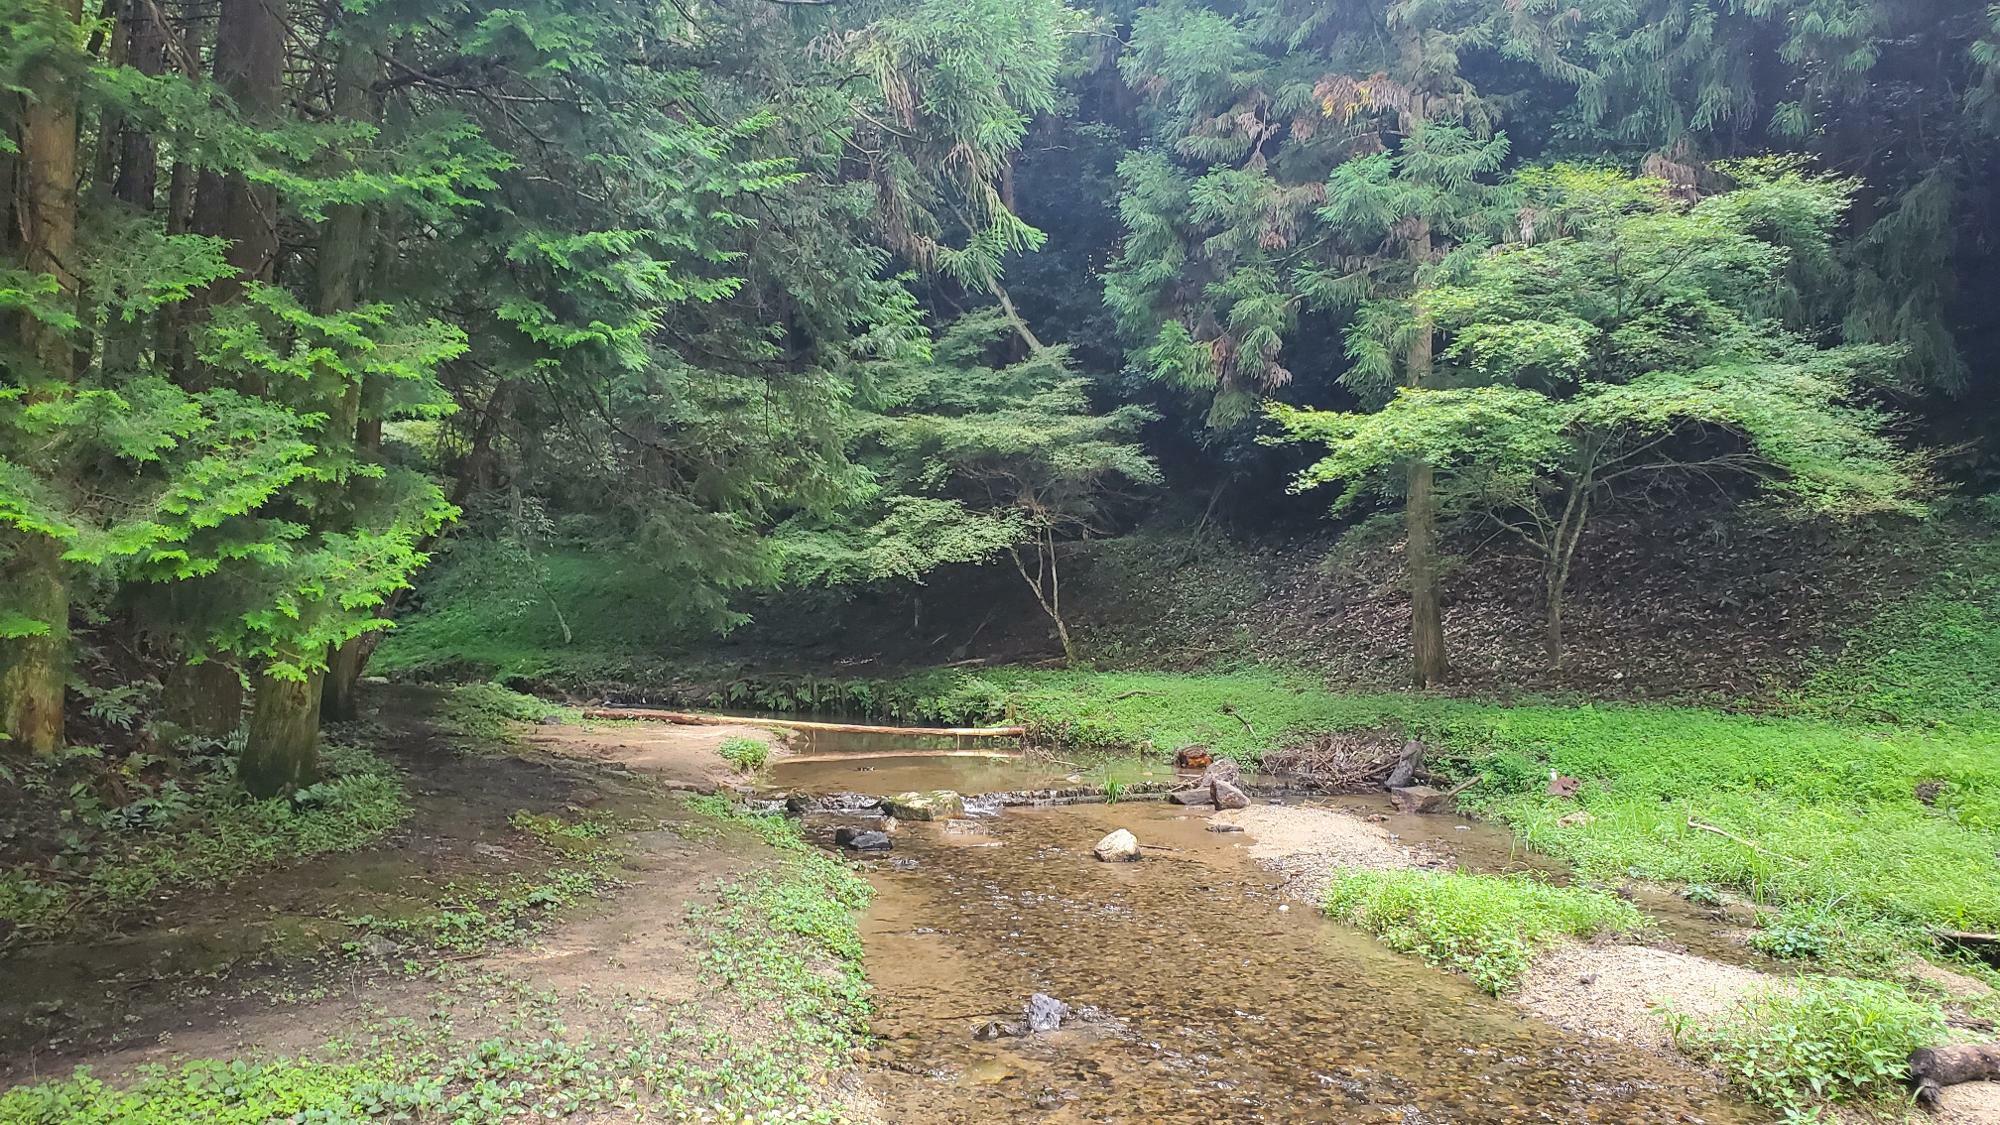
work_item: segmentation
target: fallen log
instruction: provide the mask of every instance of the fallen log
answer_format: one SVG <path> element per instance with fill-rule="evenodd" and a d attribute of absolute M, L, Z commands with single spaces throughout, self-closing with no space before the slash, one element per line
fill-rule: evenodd
<path fill-rule="evenodd" d="M 736 726 L 758 726 L 800 731 L 945 737 L 1020 737 L 1026 734 L 1025 728 L 1018 726 L 971 728 L 943 728 L 848 724 L 782 719 L 756 718 L 637 708 L 592 708 L 582 711 L 586 718 L 662 722 L 681 725 Z"/>
<path fill-rule="evenodd" d="M 1965 1044 L 1919 1049 L 1913 1052 L 1910 1059 L 1910 1076 L 1918 1100 L 1928 1106 L 1936 1103 L 1943 1087 L 1969 1082 L 2000 1079 L 2000 1044 Z"/>
<path fill-rule="evenodd" d="M 2000 934 L 1963 931 L 1933 929 L 1931 933 L 1934 941 L 1945 949 L 1965 952 L 1990 964 L 2000 966 Z"/>

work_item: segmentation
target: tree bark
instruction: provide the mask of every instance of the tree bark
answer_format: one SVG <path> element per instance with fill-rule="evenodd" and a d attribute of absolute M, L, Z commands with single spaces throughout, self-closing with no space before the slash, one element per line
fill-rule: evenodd
<path fill-rule="evenodd" d="M 317 309 L 324 316 L 354 308 L 363 290 L 372 245 L 373 218 L 367 208 L 350 203 L 332 207 L 320 232 Z M 333 105 L 336 116 L 347 121 L 371 120 L 370 92 L 375 70 L 372 54 L 364 43 L 348 38 L 341 44 Z M 355 691 L 363 663 L 360 636 L 329 648 L 321 706 L 322 718 L 336 722 L 356 718 Z M 346 444 L 361 456 L 364 444 L 361 430 L 366 394 L 363 379 L 355 378 L 330 391 L 337 393 L 337 405 L 327 430 L 330 440 Z M 356 497 L 351 494 L 329 508 L 340 525 L 351 524 Z M 367 488 L 365 481 L 355 479 L 345 486 L 351 490 Z"/>
<path fill-rule="evenodd" d="M 215 740 L 227 740 L 243 723 L 244 691 L 240 677 L 234 668 L 213 661 L 197 664 L 181 663 L 170 672 L 165 685 L 165 710 L 170 720 L 192 735 Z"/>
<path fill-rule="evenodd" d="M 10 608 L 42 624 L 47 630 L 39 635 L 0 640 L 0 729 L 13 747 L 40 754 L 53 753 L 63 745 L 65 684 L 69 662 L 68 595 L 63 579 L 60 544 L 44 536 L 29 536 L 18 545 L 12 558 L 0 567 L 0 587 L 7 589 Z"/>
<path fill-rule="evenodd" d="M 316 779 L 322 674 L 314 672 L 301 679 L 285 679 L 266 674 L 259 676 L 245 749 L 239 764 L 239 776 L 246 790 L 256 797 L 269 798 L 310 784 Z"/>
<path fill-rule="evenodd" d="M 1927 1105 L 1935 1104 L 1943 1087 L 1968 1082 L 2000 1079 L 2000 1044 L 1964 1044 L 1920 1049 L 1912 1053 L 1910 1061 L 1910 1075 L 1919 1101 Z"/>
<path fill-rule="evenodd" d="M 207 304 L 226 303 L 240 293 L 245 282 L 271 280 L 279 251 L 276 189 L 251 183 L 242 173 L 232 172 L 202 172 L 196 192 L 194 226 L 197 233 L 219 236 L 227 241 L 226 259 L 240 274 L 214 283 L 207 294 Z M 286 0 L 221 0 L 214 52 L 214 79 L 251 123 L 262 124 L 281 103 Z"/>
<path fill-rule="evenodd" d="M 62 746 L 64 694 L 69 663 L 69 597 L 61 542 L 30 532 L 19 537 L 0 571 L 13 608 L 39 625 L 41 633 L 0 640 L 0 731 L 21 748 L 49 754 Z M 22 114 L 19 166 L 23 185 L 16 207 L 25 269 L 57 278 L 63 301 L 74 301 L 79 283 L 74 260 L 78 210 L 78 127 L 75 90 L 57 69 L 39 64 L 25 75 L 33 94 Z M 17 320 L 23 350 L 37 365 L 25 380 L 31 398 L 46 395 L 75 377 L 75 357 L 66 334 L 24 314 Z M 57 0 L 56 11 L 72 24 L 82 21 L 81 0 Z"/>

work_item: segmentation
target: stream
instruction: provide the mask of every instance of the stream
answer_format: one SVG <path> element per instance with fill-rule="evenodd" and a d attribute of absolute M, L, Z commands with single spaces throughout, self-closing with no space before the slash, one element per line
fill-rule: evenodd
<path fill-rule="evenodd" d="M 1153 800 L 1010 810 L 968 822 L 902 824 L 892 852 L 863 861 L 879 894 L 862 922 L 866 970 L 877 995 L 869 1082 L 891 1121 L 977 1122 L 1002 1120 L 1172 1122 L 1250 1121 L 1723 1123 L 1759 1120 L 1709 1083 L 1642 1051 L 1566 1035 L 1453 976 L 1431 970 L 1283 895 L 1279 878 L 1250 860 L 1243 835 L 1210 833 L 1204 813 Z M 877 756 L 897 747 L 877 745 L 777 764 L 772 781 L 786 792 L 886 794 L 914 788 L 950 788 L 967 793 L 1061 785 L 1060 767 L 987 757 Z M 1473 870 L 1525 865 L 1502 831 L 1432 816 L 1461 862 Z M 1034 992 L 1056 996 L 1079 1013 L 1058 1031 L 986 1040 L 974 1037 L 985 1024 L 1017 1020 Z M 1147 848 L 1143 862 L 1111 865 L 1093 859 L 1092 845 L 1114 828 L 1130 829 Z M 835 826 L 868 822 L 813 813 L 808 831 L 828 844 Z"/>

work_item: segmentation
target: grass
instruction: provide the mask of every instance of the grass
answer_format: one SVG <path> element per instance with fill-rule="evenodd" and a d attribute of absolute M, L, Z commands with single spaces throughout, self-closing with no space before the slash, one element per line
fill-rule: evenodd
<path fill-rule="evenodd" d="M 1715 1065 L 1748 1098 L 1787 1112 L 1789 1119 L 1816 1120 L 1815 1108 L 1826 1102 L 1904 1102 L 1910 1052 L 1939 1043 L 1945 1036 L 1944 1016 L 1934 1004 L 1912 1000 L 1900 990 L 1882 983 L 1820 976 L 1776 984 L 1749 998 L 1724 1018 L 1703 1021 L 1670 1012 L 1669 1023 L 1676 1043 L 1684 1053 Z"/>
<path fill-rule="evenodd" d="M 1558 886 L 1528 877 L 1492 877 L 1457 873 L 1353 871 L 1334 876 L 1323 903 L 1329 915 L 1374 933 L 1393 949 L 1421 957 L 1433 966 L 1465 974 L 1484 990 L 1497 995 L 1516 987 L 1538 950 L 1560 939 L 1631 933 L 1644 927 L 1644 917 L 1629 902 L 1599 891 Z"/>

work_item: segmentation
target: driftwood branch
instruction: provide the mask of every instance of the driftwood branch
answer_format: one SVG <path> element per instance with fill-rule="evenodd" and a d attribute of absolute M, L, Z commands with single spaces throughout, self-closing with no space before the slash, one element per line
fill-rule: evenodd
<path fill-rule="evenodd" d="M 1809 866 L 1804 862 L 1796 858 L 1772 852 L 1753 842 L 1716 826 L 1703 823 L 1690 816 L 1687 821 L 1688 827 L 1695 830 L 1715 834 L 1768 857 L 1785 861 L 1799 867 Z"/>

